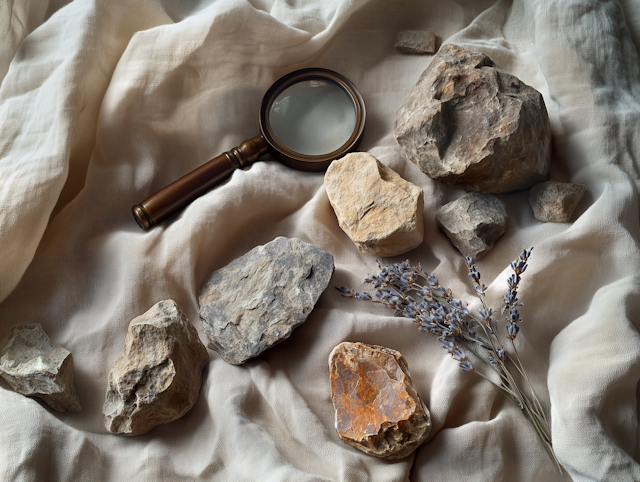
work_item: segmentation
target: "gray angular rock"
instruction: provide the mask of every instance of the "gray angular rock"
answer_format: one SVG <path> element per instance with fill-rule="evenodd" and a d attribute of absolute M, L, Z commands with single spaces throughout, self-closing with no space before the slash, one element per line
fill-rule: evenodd
<path fill-rule="evenodd" d="M 18 326 L 12 329 L 8 337 L 0 342 L 0 374 L 15 391 L 24 395 L 39 397 L 51 407 L 60 412 L 67 410 L 80 412 L 81 408 L 74 385 L 73 376 L 73 358 L 71 353 L 63 347 L 52 345 L 48 337 L 39 324 Z"/>
<path fill-rule="evenodd" d="M 230 364 L 241 364 L 289 337 L 294 329 L 304 322 L 328 284 L 334 269 L 333 256 L 322 249 L 296 238 L 279 237 L 264 245 L 258 246 L 226 266 L 214 272 L 204 283 L 198 295 L 200 314 L 208 341 L 208 346 L 216 351 Z"/>
<path fill-rule="evenodd" d="M 487 252 L 491 250 L 494 244 L 506 231 L 507 216 L 505 203 L 491 194 L 469 193 L 462 197 L 443 206 L 436 212 L 436 221 L 455 247 L 464 255 L 476 260 L 482 258 Z"/>
<path fill-rule="evenodd" d="M 441 47 L 398 112 L 395 125 L 395 138 L 406 154 L 426 175 L 455 187 L 471 191 L 498 193 L 521 190 L 548 179 L 550 170 L 550 125 L 543 97 L 539 92 L 497 66 L 485 54 L 468 52 L 459 46 L 449 44 Z"/>
<path fill-rule="evenodd" d="M 350 154 L 331 163 L 324 177 L 326 192 L 341 227 L 361 252 L 377 256 L 394 256 L 405 253 L 421 244 L 423 240 L 423 192 L 421 188 L 403 179 L 394 171 L 380 162 L 371 154 L 358 152 Z"/>
<path fill-rule="evenodd" d="M 586 192 L 586 186 L 581 184 L 564 183 L 552 181 L 548 181 L 536 185 L 531 188 L 529 200 L 534 212 L 534 216 L 539 220 L 545 222 L 551 222 L 564 223 L 569 221 L 575 208 Z"/>
<path fill-rule="evenodd" d="M 173 300 L 164 300 L 156 304 L 147 311 L 130 322 L 123 349 L 109 374 L 107 391 L 103 410 L 105 425 L 109 432 L 133 436 L 146 433 L 158 425 L 168 423 L 181 417 L 191 409 L 198 399 L 201 385 L 203 368 L 208 358 L 208 352 L 200 340 L 196 330 Z"/>
<path fill-rule="evenodd" d="M 335 410 L 335 426 L 342 440 L 368 454 L 388 459 L 398 459 L 408 456 L 426 439 L 431 431 L 431 420 L 429 412 L 413 385 L 406 360 L 399 352 L 381 346 L 344 342 L 335 347 L 329 357 L 332 402 Z"/>
<path fill-rule="evenodd" d="M 435 36 L 434 32 L 427 30 L 403 30 L 398 33 L 394 47 L 401 52 L 415 54 L 422 54 L 435 53 Z"/>

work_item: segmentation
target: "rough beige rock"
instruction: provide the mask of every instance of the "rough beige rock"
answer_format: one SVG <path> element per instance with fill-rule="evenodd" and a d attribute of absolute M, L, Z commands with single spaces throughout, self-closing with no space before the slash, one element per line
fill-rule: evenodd
<path fill-rule="evenodd" d="M 471 191 L 498 193 L 521 190 L 548 179 L 550 170 L 550 127 L 547 111 L 541 94 L 512 75 L 499 68 L 484 54 L 468 52 L 459 46 L 449 44 L 441 47 L 398 112 L 395 127 L 395 137 L 407 156 L 429 176 L 455 187 Z"/>
<path fill-rule="evenodd" d="M 53 346 L 40 324 L 16 326 L 0 344 L 0 374 L 15 391 L 24 395 L 39 397 L 55 410 L 62 412 L 66 410 L 75 411 L 81 411 L 81 406 L 73 383 L 73 357 L 69 351 L 59 346 Z"/>
<path fill-rule="evenodd" d="M 181 417 L 189 411 L 197 401 L 202 381 L 202 372 L 208 357 L 207 350 L 200 340 L 197 332 L 173 300 L 166 300 L 158 303 L 146 312 L 131 321 L 125 341 L 125 345 L 109 375 L 107 392 L 103 410 L 106 428 L 112 433 L 130 435 L 141 435 L 161 424 L 168 423 Z"/>
<path fill-rule="evenodd" d="M 341 438 L 347 443 L 370 455 L 390 459 L 399 459 L 411 454 L 428 436 L 431 430 L 431 421 L 429 412 L 416 391 L 411 380 L 407 362 L 399 352 L 381 346 L 345 342 L 336 346 L 331 353 L 329 359 L 331 378 L 332 401 L 335 409 L 335 426 Z"/>
<path fill-rule="evenodd" d="M 435 36 L 434 32 L 427 30 L 403 30 L 398 33 L 396 42 L 394 46 L 400 52 L 415 54 L 422 54 L 435 53 Z"/>
<path fill-rule="evenodd" d="M 469 193 L 462 197 L 443 206 L 436 212 L 436 221 L 455 247 L 465 256 L 478 260 L 491 250 L 494 244 L 506 231 L 507 217 L 506 206 L 501 200 L 491 194 Z"/>
<path fill-rule="evenodd" d="M 394 171 L 381 163 L 369 153 L 351 153 L 341 159 L 332 162 L 325 175 L 324 182 L 329 200 L 335 212 L 340 226 L 356 245 L 361 252 L 378 256 L 395 256 L 406 252 L 420 245 L 423 240 L 423 194 L 422 189 L 403 179 Z"/>
<path fill-rule="evenodd" d="M 564 183 L 552 181 L 548 181 L 536 185 L 531 188 L 529 200 L 534 212 L 534 216 L 539 220 L 545 222 L 551 222 L 564 223 L 569 221 L 575 208 L 586 192 L 586 186 L 580 184 Z"/>

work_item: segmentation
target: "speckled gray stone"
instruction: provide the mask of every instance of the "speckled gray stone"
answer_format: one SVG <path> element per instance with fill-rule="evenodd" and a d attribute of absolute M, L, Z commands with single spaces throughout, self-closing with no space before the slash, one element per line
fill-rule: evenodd
<path fill-rule="evenodd" d="M 448 44 L 441 47 L 398 112 L 394 132 L 395 138 L 410 160 L 417 164 L 429 177 L 468 191 L 499 193 L 526 189 L 549 178 L 551 137 L 549 120 L 542 94 L 497 66 L 486 55 L 467 51 L 459 46 Z"/>
<path fill-rule="evenodd" d="M 413 54 L 424 54 L 435 53 L 435 36 L 434 32 L 427 30 L 403 30 L 398 33 L 394 47 L 401 52 Z"/>
<path fill-rule="evenodd" d="M 51 407 L 59 412 L 81 410 L 73 379 L 73 358 L 71 353 L 63 347 L 52 345 L 40 324 L 16 326 L 0 344 L 0 374 L 15 391 L 24 395 L 39 397 Z"/>
<path fill-rule="evenodd" d="M 534 216 L 540 221 L 562 223 L 569 222 L 572 214 L 578 203 L 582 198 L 586 191 L 586 186 L 581 184 L 564 183 L 552 181 L 548 181 L 536 185 L 531 188 L 529 200 L 534 212 Z"/>
<path fill-rule="evenodd" d="M 436 221 L 455 247 L 464 255 L 476 260 L 482 258 L 487 252 L 491 250 L 494 244 L 506 231 L 507 216 L 505 203 L 492 194 L 468 193 L 462 197 L 441 207 L 436 214 Z"/>
<path fill-rule="evenodd" d="M 279 237 L 264 245 L 259 246 L 215 272 L 205 281 L 198 295 L 200 313 L 209 347 L 216 351 L 230 364 L 241 364 L 289 337 L 294 329 L 306 320 L 322 292 L 326 289 L 334 269 L 333 256 L 322 249 L 296 238 Z"/>

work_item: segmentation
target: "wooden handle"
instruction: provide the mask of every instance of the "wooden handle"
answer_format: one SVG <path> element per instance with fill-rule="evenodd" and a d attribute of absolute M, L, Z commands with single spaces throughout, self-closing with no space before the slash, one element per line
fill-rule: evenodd
<path fill-rule="evenodd" d="M 146 231 L 178 211 L 228 177 L 234 170 L 243 168 L 253 163 L 268 151 L 268 144 L 262 136 L 257 136 L 222 154 L 189 173 L 151 196 L 143 202 L 132 207 L 134 217 L 139 226 Z"/>

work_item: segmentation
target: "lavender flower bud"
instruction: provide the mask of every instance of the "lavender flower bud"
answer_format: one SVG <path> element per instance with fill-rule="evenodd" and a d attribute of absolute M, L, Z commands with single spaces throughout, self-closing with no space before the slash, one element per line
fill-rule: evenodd
<path fill-rule="evenodd" d="M 492 308 L 488 308 L 485 312 L 485 310 L 481 310 L 480 309 L 479 314 L 485 322 L 489 322 L 492 316 L 493 312 Z"/>
<path fill-rule="evenodd" d="M 514 323 L 510 323 L 506 325 L 506 327 L 507 337 L 512 340 L 515 339 L 520 329 L 518 325 Z"/>
<path fill-rule="evenodd" d="M 354 295 L 353 291 L 349 288 L 345 286 L 341 286 L 339 287 L 335 287 L 337 290 L 341 292 L 341 296 L 346 297 L 352 298 L 355 296 Z"/>
<path fill-rule="evenodd" d="M 461 361 L 463 362 L 467 360 L 466 355 L 464 351 L 458 347 L 455 347 L 451 353 L 452 357 L 457 361 Z"/>
<path fill-rule="evenodd" d="M 475 266 L 472 266 L 469 270 L 468 276 L 476 283 L 480 283 L 479 282 L 481 276 Z"/>

